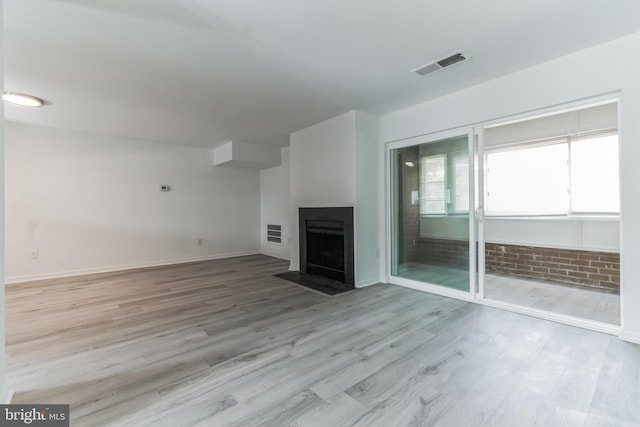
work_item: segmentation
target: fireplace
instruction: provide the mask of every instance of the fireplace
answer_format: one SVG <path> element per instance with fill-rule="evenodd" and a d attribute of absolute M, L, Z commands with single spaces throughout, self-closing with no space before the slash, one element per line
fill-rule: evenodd
<path fill-rule="evenodd" d="M 354 240 L 353 207 L 328 207 L 326 208 L 299 208 L 300 268 L 301 272 L 323 276 L 343 283 L 352 287 L 354 286 Z"/>

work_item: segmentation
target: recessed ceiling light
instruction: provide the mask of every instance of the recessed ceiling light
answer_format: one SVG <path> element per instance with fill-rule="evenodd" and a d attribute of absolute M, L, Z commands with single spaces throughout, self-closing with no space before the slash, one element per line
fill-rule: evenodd
<path fill-rule="evenodd" d="M 4 101 L 14 104 L 22 106 L 35 107 L 41 107 L 46 103 L 41 99 L 30 95 L 12 92 L 7 92 L 5 91 L 2 97 Z"/>

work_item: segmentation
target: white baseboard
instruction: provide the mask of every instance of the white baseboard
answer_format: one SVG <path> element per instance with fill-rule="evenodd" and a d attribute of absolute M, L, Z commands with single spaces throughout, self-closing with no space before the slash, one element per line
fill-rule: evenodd
<path fill-rule="evenodd" d="M 205 261 L 260 254 L 258 251 L 248 251 L 246 252 L 228 253 L 202 257 L 173 260 L 145 262 L 147 263 L 126 264 L 97 268 L 74 270 L 40 274 L 17 276 L 9 276 L 5 278 L 5 284 L 19 283 L 39 280 L 60 278 L 77 276 L 91 274 L 115 272 L 120 271 L 144 268 L 155 267 L 179 264 L 202 261 Z"/>
<path fill-rule="evenodd" d="M 0 396 L 0 404 L 10 404 L 14 393 L 8 388 L 6 384 L 2 386 L 2 393 Z"/>
<path fill-rule="evenodd" d="M 263 251 L 259 252 L 263 255 L 271 257 L 276 258 L 287 261 L 290 261 L 290 258 L 273 254 Z"/>
<path fill-rule="evenodd" d="M 381 282 L 373 279 L 370 280 L 364 280 L 366 281 L 356 283 L 355 287 L 358 288 L 362 288 L 380 283 Z"/>
<path fill-rule="evenodd" d="M 631 332 L 623 330 L 620 333 L 619 338 L 625 341 L 633 343 L 640 344 L 640 333 L 635 332 Z"/>

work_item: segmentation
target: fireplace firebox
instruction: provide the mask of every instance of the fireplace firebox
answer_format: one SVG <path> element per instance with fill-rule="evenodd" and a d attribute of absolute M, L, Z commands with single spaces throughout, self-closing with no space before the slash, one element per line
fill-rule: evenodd
<path fill-rule="evenodd" d="M 301 272 L 323 276 L 343 283 L 350 286 L 354 287 L 354 240 L 353 207 L 324 207 L 322 208 L 299 208 L 300 263 Z"/>

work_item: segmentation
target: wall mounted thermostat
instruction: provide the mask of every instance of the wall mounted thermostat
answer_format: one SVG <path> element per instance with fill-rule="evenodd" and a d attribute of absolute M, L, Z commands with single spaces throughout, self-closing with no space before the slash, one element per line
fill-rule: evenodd
<path fill-rule="evenodd" d="M 161 185 L 160 187 L 160 191 L 167 192 L 165 191 L 170 191 L 170 186 L 168 185 Z"/>

